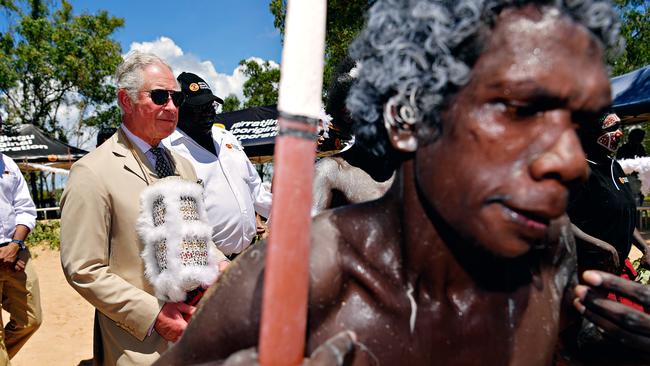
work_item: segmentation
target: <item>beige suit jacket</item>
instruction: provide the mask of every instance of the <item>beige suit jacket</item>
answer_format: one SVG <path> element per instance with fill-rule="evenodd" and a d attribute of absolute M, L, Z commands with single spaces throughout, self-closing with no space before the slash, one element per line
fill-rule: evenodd
<path fill-rule="evenodd" d="M 139 196 L 143 189 L 158 179 L 155 171 L 144 154 L 128 141 L 123 131 L 119 129 L 109 140 L 74 164 L 61 200 L 61 262 L 66 277 L 71 286 L 97 309 L 96 329 L 95 346 L 95 363 L 106 365 L 148 365 L 154 362 L 167 347 L 167 342 L 154 331 L 147 335 L 164 303 L 156 298 L 152 287 L 144 276 L 144 264 L 140 255 L 143 248 L 134 227 L 139 214 Z M 192 165 L 186 160 L 170 151 L 176 175 L 196 182 L 196 176 Z M 99 345 L 104 352 L 97 352 Z"/>

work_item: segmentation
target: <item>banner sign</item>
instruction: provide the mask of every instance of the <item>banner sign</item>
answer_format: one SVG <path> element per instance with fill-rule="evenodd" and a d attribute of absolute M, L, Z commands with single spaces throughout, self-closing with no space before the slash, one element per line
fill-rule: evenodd
<path fill-rule="evenodd" d="M 278 132 L 278 112 L 275 105 L 270 106 L 256 107 L 230 112 L 222 113 L 215 116 L 215 124 L 221 124 L 235 136 L 241 143 L 247 156 L 252 157 L 268 157 L 272 156 L 275 142 L 275 138 Z"/>
<path fill-rule="evenodd" d="M 230 132 L 245 146 L 248 144 L 257 144 L 262 139 L 275 138 L 278 132 L 278 123 L 277 119 L 266 119 L 259 121 L 245 121 L 235 122 L 230 128 Z"/>
<path fill-rule="evenodd" d="M 42 131 L 33 125 L 29 124 L 23 124 L 12 127 L 7 133 L 0 136 L 0 151 L 11 158 L 18 163 L 24 162 L 35 163 L 69 162 L 77 160 L 87 153 L 86 151 L 73 147 L 55 139 L 49 137 Z"/>

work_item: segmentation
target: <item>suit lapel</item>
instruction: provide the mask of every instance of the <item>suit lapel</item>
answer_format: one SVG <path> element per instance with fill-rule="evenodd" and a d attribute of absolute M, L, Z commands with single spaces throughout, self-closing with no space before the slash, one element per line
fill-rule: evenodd
<path fill-rule="evenodd" d="M 157 175 L 155 174 L 154 170 L 146 156 L 130 142 L 124 133 L 121 128 L 118 131 L 116 140 L 114 141 L 113 150 L 114 155 L 123 158 L 124 169 L 135 175 L 148 184 L 157 179 Z"/>

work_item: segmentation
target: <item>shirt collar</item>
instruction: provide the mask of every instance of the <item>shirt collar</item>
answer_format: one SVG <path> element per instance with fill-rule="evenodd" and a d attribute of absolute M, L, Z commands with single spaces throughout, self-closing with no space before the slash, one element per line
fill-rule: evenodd
<path fill-rule="evenodd" d="M 146 153 L 153 147 L 150 145 L 140 138 L 132 133 L 123 123 L 120 127 L 121 127 L 127 136 L 141 152 Z M 157 146 L 163 148 L 162 143 Z"/>
<path fill-rule="evenodd" d="M 176 128 L 172 134 L 168 137 L 169 141 L 173 143 L 174 142 L 180 139 L 187 138 L 189 139 L 189 137 L 181 130 L 177 128 Z"/>

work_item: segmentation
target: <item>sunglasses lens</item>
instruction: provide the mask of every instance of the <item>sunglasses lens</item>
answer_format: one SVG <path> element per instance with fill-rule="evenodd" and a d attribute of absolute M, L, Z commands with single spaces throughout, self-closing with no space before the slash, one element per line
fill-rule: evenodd
<path fill-rule="evenodd" d="M 155 104 L 159 105 L 163 105 L 167 102 L 169 95 L 168 91 L 159 89 L 155 89 L 157 90 L 151 90 L 150 95 L 151 99 Z"/>
<path fill-rule="evenodd" d="M 150 96 L 152 101 L 156 104 L 161 106 L 166 104 L 170 95 L 175 106 L 178 107 L 183 103 L 184 99 L 184 94 L 179 91 L 171 91 L 160 89 L 150 90 Z"/>
<path fill-rule="evenodd" d="M 176 91 L 174 92 L 172 92 L 171 97 L 173 102 L 176 107 L 178 107 L 183 103 L 184 99 L 184 95 L 182 92 Z"/>

